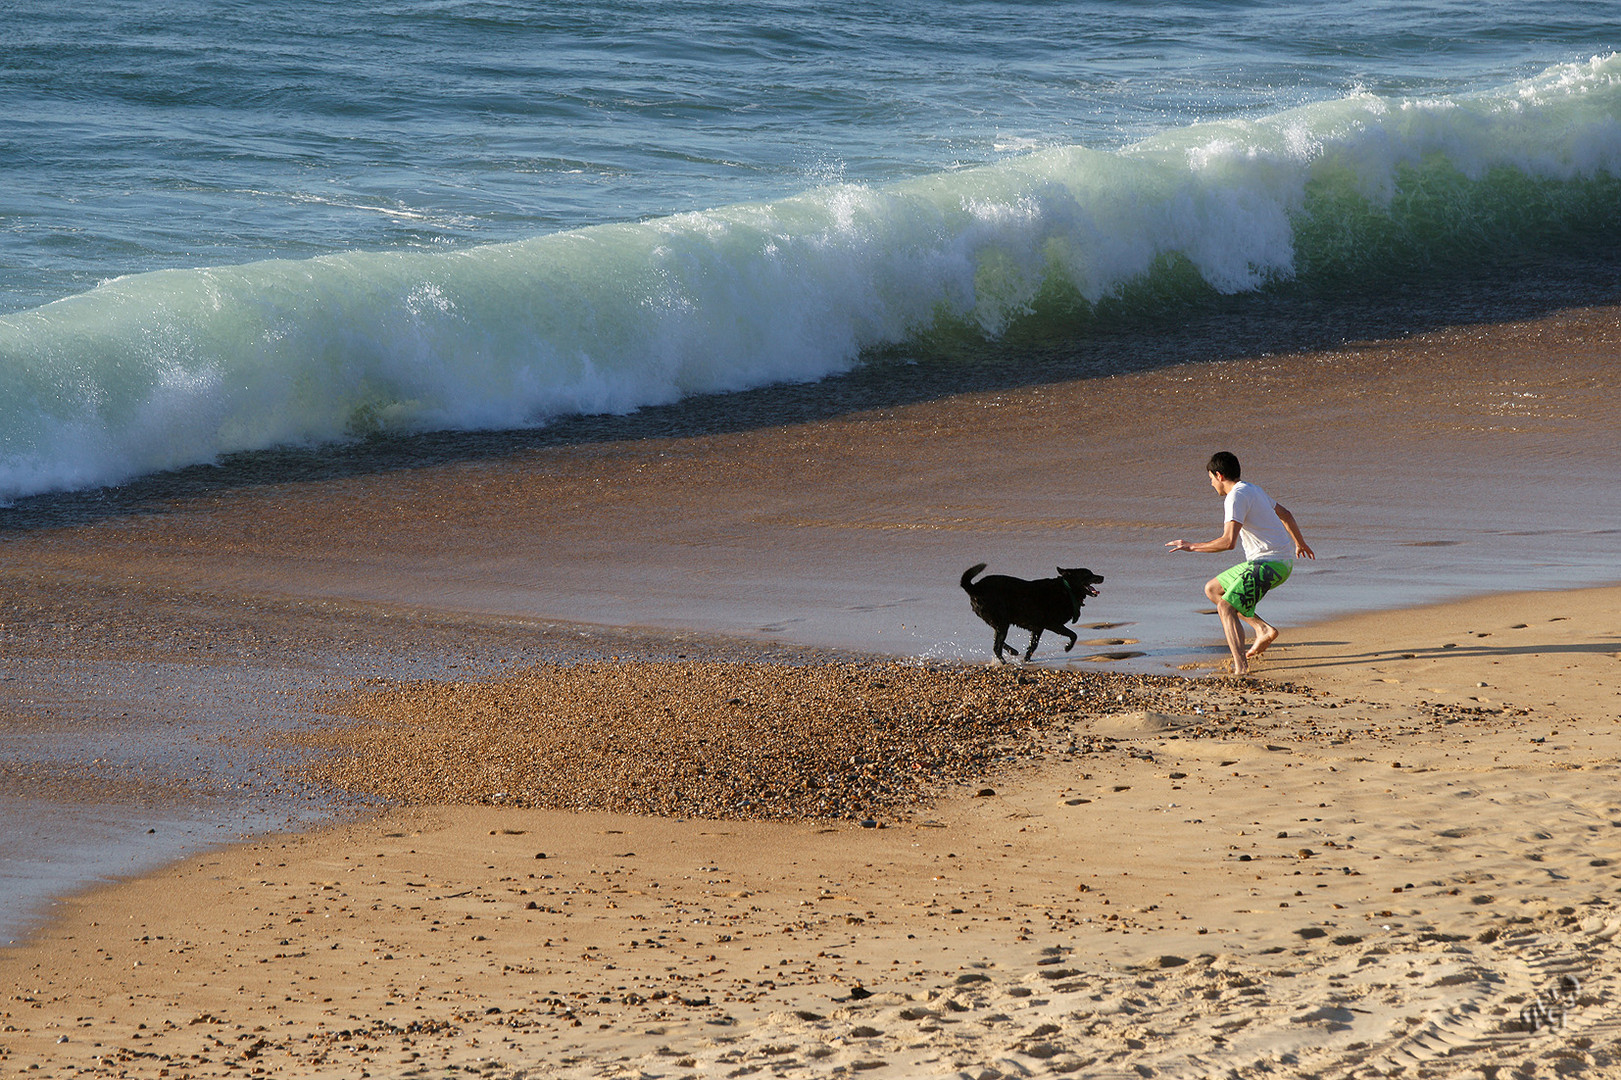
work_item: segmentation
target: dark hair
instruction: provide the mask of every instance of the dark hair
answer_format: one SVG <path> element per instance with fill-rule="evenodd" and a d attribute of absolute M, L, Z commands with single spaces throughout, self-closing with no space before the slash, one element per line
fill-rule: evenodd
<path fill-rule="evenodd" d="M 1241 471 L 1239 462 L 1236 456 L 1228 451 L 1219 451 L 1212 456 L 1207 465 L 1207 472 L 1217 474 L 1231 481 L 1238 482 L 1241 478 Z"/>

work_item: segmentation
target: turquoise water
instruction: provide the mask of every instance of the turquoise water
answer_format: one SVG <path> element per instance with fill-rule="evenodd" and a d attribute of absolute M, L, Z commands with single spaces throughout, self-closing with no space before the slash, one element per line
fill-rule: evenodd
<path fill-rule="evenodd" d="M 0 499 L 98 486 L 267 447 L 329 445 L 376 432 L 519 427 L 780 382 L 812 382 L 878 355 L 918 353 L 945 337 L 963 349 L 1011 332 L 1080 336 L 1111 310 L 1149 307 L 1165 318 L 1206 296 L 1285 288 L 1351 290 L 1584 244 L 1612 248 L 1621 199 L 1621 3 L 1023 3 L 291 3 L 271 5 L 169 4 L 150 10 L 70 2 L 5 6 L 0 74 Z"/>

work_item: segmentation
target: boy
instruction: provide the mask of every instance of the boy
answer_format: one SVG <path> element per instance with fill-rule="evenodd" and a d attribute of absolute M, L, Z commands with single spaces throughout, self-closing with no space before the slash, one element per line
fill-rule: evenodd
<path fill-rule="evenodd" d="M 1230 550 L 1241 540 L 1246 560 L 1208 581 L 1204 594 L 1216 603 L 1237 676 L 1247 676 L 1249 660 L 1262 654 L 1278 637 L 1278 631 L 1255 614 L 1255 606 L 1266 593 L 1289 578 L 1295 556 L 1316 559 L 1289 509 L 1272 499 L 1257 485 L 1240 480 L 1240 465 L 1234 454 L 1223 450 L 1214 454 L 1207 465 L 1211 486 L 1225 501 L 1225 528 L 1220 538 L 1198 544 L 1179 539 L 1166 544 L 1172 550 L 1214 553 Z M 1255 630 L 1255 642 L 1246 652 L 1245 648 L 1244 622 Z"/>

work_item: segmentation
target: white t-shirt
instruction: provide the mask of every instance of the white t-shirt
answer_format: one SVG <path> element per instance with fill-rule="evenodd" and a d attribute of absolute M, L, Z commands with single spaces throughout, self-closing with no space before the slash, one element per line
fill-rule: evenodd
<path fill-rule="evenodd" d="M 1276 503 L 1257 485 L 1240 480 L 1225 497 L 1225 520 L 1238 522 L 1241 527 L 1239 536 L 1246 561 L 1293 562 L 1294 542 L 1275 511 Z"/>

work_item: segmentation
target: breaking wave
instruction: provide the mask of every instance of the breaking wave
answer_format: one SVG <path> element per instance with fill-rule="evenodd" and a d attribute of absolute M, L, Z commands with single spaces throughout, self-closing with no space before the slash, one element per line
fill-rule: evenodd
<path fill-rule="evenodd" d="M 1603 56 L 1486 93 L 1412 100 L 1359 94 L 1258 119 L 1192 125 L 1107 153 L 1074 146 L 881 186 L 831 185 L 771 203 L 735 205 L 639 223 L 605 225 L 446 253 L 366 252 L 129 276 L 31 311 L 0 317 L 0 498 L 104 485 L 241 451 L 346 440 L 369 432 L 523 427 L 565 414 L 623 412 L 692 395 L 827 377 L 879 350 L 903 348 L 933 334 L 994 339 L 1021 325 L 1079 334 L 1103 307 L 1137 304 L 1173 309 L 1201 293 L 1231 294 L 1290 284 L 1355 290 L 1387 284 L 1392 275 L 1457 267 L 1519 251 L 1555 251 L 1621 223 L 1621 57 Z"/>

